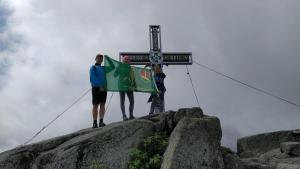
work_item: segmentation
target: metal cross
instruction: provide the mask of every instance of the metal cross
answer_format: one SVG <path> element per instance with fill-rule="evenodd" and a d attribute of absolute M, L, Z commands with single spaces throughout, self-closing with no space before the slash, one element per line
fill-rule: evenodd
<path fill-rule="evenodd" d="M 169 65 L 191 65 L 193 62 L 192 57 L 192 53 L 180 52 L 174 52 L 162 53 L 161 48 L 161 32 L 160 25 L 150 25 L 149 27 L 150 41 L 150 51 L 148 52 L 120 52 L 119 54 L 119 58 L 121 62 L 122 57 L 127 56 L 129 57 L 131 66 L 132 65 L 145 65 L 149 64 L 156 65 L 154 64 Z"/>

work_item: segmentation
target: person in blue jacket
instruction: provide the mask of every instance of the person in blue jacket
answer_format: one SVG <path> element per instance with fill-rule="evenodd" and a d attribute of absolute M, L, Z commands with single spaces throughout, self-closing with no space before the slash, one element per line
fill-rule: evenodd
<path fill-rule="evenodd" d="M 101 66 L 101 65 L 103 61 L 103 56 L 102 54 L 98 54 L 97 56 L 96 54 L 95 61 L 96 61 L 95 65 L 91 66 L 90 71 L 90 81 L 92 88 L 92 102 L 93 106 L 92 110 L 93 120 L 93 128 L 98 128 L 97 122 L 98 114 L 99 112 L 99 118 L 100 116 L 99 123 L 99 127 L 102 127 L 106 125 L 103 121 L 104 116 L 105 112 L 105 106 L 107 95 L 106 84 L 105 71 L 104 66 Z M 100 104 L 100 108 L 98 112 L 98 110 Z"/>

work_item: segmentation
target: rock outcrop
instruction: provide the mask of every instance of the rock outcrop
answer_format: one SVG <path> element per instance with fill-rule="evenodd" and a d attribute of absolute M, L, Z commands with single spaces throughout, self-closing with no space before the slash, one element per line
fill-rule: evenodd
<path fill-rule="evenodd" d="M 122 122 L 114 123 L 102 128 L 96 129 L 86 129 L 74 133 L 25 146 L 20 147 L 4 152 L 0 154 L 0 169 L 7 169 L 63 169 L 67 168 L 78 169 L 89 169 L 98 164 L 108 169 L 123 169 L 128 168 L 128 164 L 130 159 L 130 151 L 142 144 L 144 139 L 149 136 L 158 131 L 162 131 L 171 134 L 176 126 L 185 118 L 194 118 L 201 120 L 204 116 L 202 110 L 199 108 L 191 108 L 189 109 L 180 109 L 177 111 L 171 111 L 164 113 L 147 116 L 138 119 Z M 220 146 L 221 132 L 220 124 L 218 123 L 215 127 L 219 133 L 216 136 L 214 142 L 216 150 L 219 150 Z M 207 133 L 208 133 L 205 128 L 200 130 Z M 197 126 L 195 126 L 193 130 L 197 130 Z M 186 143 L 181 145 L 187 147 Z M 215 118 L 215 121 L 219 122 L 217 118 Z M 196 162 L 194 166 L 199 165 Z M 218 159 L 222 162 L 222 158 Z M 212 156 L 214 155 L 212 151 Z"/>
<path fill-rule="evenodd" d="M 163 161 L 161 169 L 197 169 L 201 168 L 218 169 L 224 169 L 224 166 L 220 147 L 220 143 L 222 135 L 219 119 L 215 117 L 193 118 L 189 118 L 185 117 L 178 123 L 176 127 L 173 131 L 170 137 L 169 141 L 169 145 L 164 155 Z"/>
<path fill-rule="evenodd" d="M 244 169 L 244 166 L 238 155 L 234 152 L 228 148 L 224 147 L 221 147 L 221 150 L 224 163 L 225 169 Z"/>
<path fill-rule="evenodd" d="M 146 136 L 151 135 L 154 131 L 154 124 L 148 121 L 139 119 L 121 123 L 116 123 L 103 128 L 93 130 L 91 129 L 80 131 L 74 134 L 60 137 L 27 146 L 17 148 L 11 151 L 5 152 L 0 155 L 0 168 L 4 169 L 62 169 L 71 168 L 75 169 L 80 168 L 85 169 L 89 169 L 96 163 L 100 163 L 109 168 L 114 168 L 125 169 L 129 160 L 130 149 L 138 146 Z"/>
<path fill-rule="evenodd" d="M 300 141 L 300 136 L 296 130 L 294 131 L 280 131 L 255 135 L 242 138 L 237 141 L 237 150 L 239 155 L 243 158 L 253 157 L 261 154 L 273 149 L 278 148 L 279 148 L 281 143 L 285 142 L 294 141 Z"/>
<path fill-rule="evenodd" d="M 281 152 L 287 154 L 291 156 L 297 156 L 295 157 L 299 156 L 298 157 L 300 156 L 300 142 L 283 142 L 285 143 L 281 143 L 280 148 L 281 148 Z"/>
<path fill-rule="evenodd" d="M 299 130 L 293 130 L 289 131 L 280 131 L 268 133 L 260 134 L 239 139 L 237 143 L 238 153 L 240 156 L 243 163 L 245 169 L 289 169 L 300 168 L 300 157 L 298 153 L 299 152 L 300 138 L 300 134 Z"/>
<path fill-rule="evenodd" d="M 141 146 L 146 138 L 157 132 L 167 133 L 169 137 L 169 143 L 162 159 L 161 169 L 300 169 L 300 158 L 299 154 L 300 136 L 300 130 L 282 131 L 255 135 L 239 139 L 237 143 L 238 152 L 236 153 L 229 149 L 220 145 L 222 134 L 220 122 L 218 118 L 204 115 L 200 108 L 189 108 L 146 116 L 141 118 L 124 122 L 120 122 L 114 123 L 102 128 L 94 129 L 86 129 L 70 134 L 54 138 L 29 145 L 18 147 L 0 154 L 0 169 L 92 169 L 96 168 L 107 169 L 127 169 L 131 158 L 130 154 L 132 150 Z"/>

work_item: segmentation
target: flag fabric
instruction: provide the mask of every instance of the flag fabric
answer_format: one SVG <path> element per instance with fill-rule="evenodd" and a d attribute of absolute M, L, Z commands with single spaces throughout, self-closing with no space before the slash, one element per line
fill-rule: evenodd
<path fill-rule="evenodd" d="M 107 91 L 128 91 L 145 92 L 155 94 L 158 92 L 155 82 L 153 78 L 151 70 L 146 68 L 135 67 L 128 64 L 117 61 L 105 55 L 104 60 L 104 65 L 106 77 L 107 84 L 106 89 L 107 87 Z"/>

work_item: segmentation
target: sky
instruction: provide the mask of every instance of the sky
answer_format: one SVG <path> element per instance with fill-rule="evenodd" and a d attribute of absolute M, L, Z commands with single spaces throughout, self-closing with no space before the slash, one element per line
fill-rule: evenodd
<path fill-rule="evenodd" d="M 94 56 L 99 53 L 106 54 L 117 60 L 119 52 L 149 52 L 149 25 L 160 25 L 162 32 L 162 52 L 192 52 L 194 60 L 211 68 L 253 86 L 300 105 L 300 47 L 300 0 L 228 0 L 224 1 L 214 0 L 148 0 L 129 0 L 125 1 L 111 0 L 68 1 L 64 0 L 0 0 L 0 152 L 13 148 L 24 143 L 46 124 L 64 110 L 86 91 L 90 88 L 89 77 L 89 67 L 94 64 Z M 201 107 L 205 114 L 220 117 L 223 135 L 221 144 L 236 150 L 236 139 L 238 138 L 259 133 L 300 128 L 300 108 L 254 90 L 201 67 L 194 63 L 189 69 Z M 185 66 L 164 66 L 164 71 L 167 76 L 165 83 L 167 90 L 165 97 L 166 110 L 177 110 L 181 108 L 198 107 Z M 92 127 L 91 105 L 91 92 L 39 135 L 34 142 Z M 104 120 L 107 124 L 121 120 L 121 111 L 119 105 L 119 94 L 109 92 L 107 102 L 113 96 Z M 146 104 L 149 94 L 135 92 L 135 104 L 134 115 L 138 117 L 149 114 L 150 105 Z M 128 111 L 128 102 L 126 98 L 126 108 Z"/>

